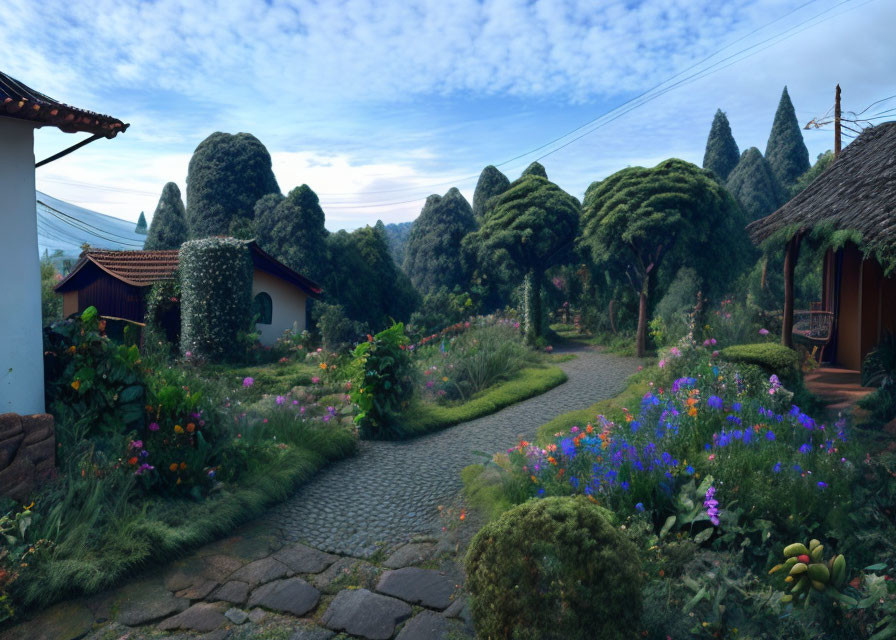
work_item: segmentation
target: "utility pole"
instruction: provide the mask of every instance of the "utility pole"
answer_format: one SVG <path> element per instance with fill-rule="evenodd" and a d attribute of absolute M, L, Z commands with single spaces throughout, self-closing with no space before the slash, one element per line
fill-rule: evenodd
<path fill-rule="evenodd" d="M 836 87 L 835 101 L 834 124 L 835 139 L 834 144 L 834 156 L 835 160 L 839 156 L 841 149 L 841 89 L 838 83 Z"/>

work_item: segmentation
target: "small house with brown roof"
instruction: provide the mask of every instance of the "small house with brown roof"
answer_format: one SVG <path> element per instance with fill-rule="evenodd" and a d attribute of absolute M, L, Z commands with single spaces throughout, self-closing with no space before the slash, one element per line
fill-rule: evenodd
<path fill-rule="evenodd" d="M 44 385 L 40 273 L 35 192 L 35 169 L 95 140 L 114 137 L 127 129 L 128 125 L 117 119 L 67 105 L 34 90 L 0 71 L 0 213 L 0 298 L 4 306 L 0 316 L 0 414 L 11 412 L 22 414 L 42 413 L 44 409 Z M 52 127 L 68 133 L 89 133 L 89 137 L 51 157 L 35 163 L 34 130 L 45 126 Z"/>
<path fill-rule="evenodd" d="M 755 243 L 777 242 L 785 248 L 785 292 L 782 343 L 789 346 L 800 331 L 794 328 L 794 316 L 823 317 L 828 323 L 824 360 L 858 371 L 863 359 L 879 342 L 884 332 L 896 332 L 896 121 L 868 128 L 848 145 L 830 167 L 807 188 L 775 212 L 748 225 L 747 230 Z M 816 310 L 794 311 L 793 277 L 800 246 L 806 240 L 826 246 L 821 297 Z M 811 321 L 805 331 L 812 332 Z"/>
<path fill-rule="evenodd" d="M 139 251 L 88 250 L 83 253 L 68 275 L 55 286 L 55 291 L 63 297 L 63 315 L 67 317 L 93 305 L 102 317 L 126 320 L 142 324 L 146 314 L 146 295 L 153 283 L 176 278 L 179 261 L 179 250 Z M 320 286 L 280 262 L 265 252 L 252 240 L 246 243 L 254 265 L 252 288 L 253 303 L 258 316 L 257 328 L 262 344 L 271 345 L 288 329 L 305 330 L 306 324 L 307 300 L 320 298 L 322 291 Z"/>

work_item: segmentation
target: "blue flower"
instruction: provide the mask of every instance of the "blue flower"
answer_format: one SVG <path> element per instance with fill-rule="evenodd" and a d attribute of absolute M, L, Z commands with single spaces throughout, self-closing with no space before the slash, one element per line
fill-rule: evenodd
<path fill-rule="evenodd" d="M 773 431 L 769 430 L 770 431 L 767 431 L 765 436 L 767 440 L 772 441 L 776 439 L 775 435 Z"/>
<path fill-rule="evenodd" d="M 818 485 L 819 489 L 825 489 L 828 487 L 827 483 L 823 482 L 824 481 L 821 481 L 817 482 L 817 487 Z"/>
<path fill-rule="evenodd" d="M 779 462 L 777 462 L 774 466 L 772 470 L 775 473 L 779 473 L 781 469 L 781 463 Z"/>
<path fill-rule="evenodd" d="M 718 410 L 722 408 L 723 402 L 721 398 L 715 395 L 711 395 L 707 400 L 707 406 L 713 409 Z"/>
<path fill-rule="evenodd" d="M 645 508 L 642 502 L 638 502 L 635 506 L 636 510 L 640 512 L 642 512 L 646 509 Z"/>
<path fill-rule="evenodd" d="M 568 457 L 574 457 L 576 452 L 576 448 L 574 442 L 569 438 L 564 438 L 561 442 L 561 449 L 564 455 Z"/>
<path fill-rule="evenodd" d="M 620 485 L 620 486 L 624 491 L 628 491 L 628 490 L 630 486 L 628 482 L 627 481 L 623 481 Z"/>
<path fill-rule="evenodd" d="M 737 412 L 741 411 L 742 405 L 740 402 L 735 402 L 732 406 L 732 411 Z"/>
<path fill-rule="evenodd" d="M 694 468 L 690 465 L 688 465 L 685 470 L 685 473 L 689 475 L 693 475 L 695 472 Z"/>
<path fill-rule="evenodd" d="M 809 444 L 804 443 L 804 444 L 799 447 L 799 452 L 805 454 L 807 454 L 811 452 L 811 448 Z"/>

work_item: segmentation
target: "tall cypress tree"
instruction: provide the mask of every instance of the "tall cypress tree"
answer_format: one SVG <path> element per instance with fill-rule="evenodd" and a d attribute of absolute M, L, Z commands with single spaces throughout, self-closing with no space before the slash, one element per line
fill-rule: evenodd
<path fill-rule="evenodd" d="M 713 120 L 707 142 L 703 162 L 703 168 L 711 170 L 724 182 L 738 163 L 740 155 L 737 145 L 733 137 L 728 119 L 725 113 L 718 109 Z"/>
<path fill-rule="evenodd" d="M 780 99 L 767 145 L 765 157 L 780 185 L 788 190 L 810 167 L 808 150 L 804 142 L 792 103 L 785 85 Z"/>
<path fill-rule="evenodd" d="M 740 161 L 730 174 L 726 183 L 726 187 L 741 205 L 750 221 L 766 216 L 778 209 L 786 199 L 781 188 L 768 163 L 756 147 L 752 147 L 743 153 Z"/>
<path fill-rule="evenodd" d="M 546 171 L 543 165 L 536 161 L 534 161 L 522 172 L 521 177 L 530 176 L 538 176 L 542 177 L 546 179 L 548 178 Z"/>
<path fill-rule="evenodd" d="M 472 207 L 472 211 L 476 220 L 481 223 L 485 215 L 489 200 L 502 193 L 509 187 L 510 181 L 502 172 L 492 165 L 488 165 L 482 171 L 478 180 L 474 193 Z"/>
<path fill-rule="evenodd" d="M 164 187 L 150 224 L 144 246 L 144 250 L 155 250 L 178 249 L 188 238 L 188 228 L 184 206 L 179 188 L 174 182 L 169 182 Z"/>
<path fill-rule="evenodd" d="M 459 257 L 463 238 L 477 227 L 470 205 L 457 188 L 452 188 L 444 196 L 432 195 L 428 197 L 419 217 L 415 221 L 407 243 L 404 269 L 417 289 L 425 293 L 431 293 L 444 286 L 450 290 L 457 286 L 466 287 L 470 276 Z"/>
<path fill-rule="evenodd" d="M 285 198 L 277 194 L 269 194 L 257 201 L 255 209 L 257 238 L 260 246 L 292 269 L 318 282 L 326 270 L 326 238 L 328 233 L 324 226 L 325 214 L 320 206 L 318 197 L 311 188 L 304 184 L 293 189 Z"/>
<path fill-rule="evenodd" d="M 143 235 L 147 235 L 147 224 L 144 212 L 142 210 L 137 222 L 135 229 L 135 233 Z"/>
<path fill-rule="evenodd" d="M 199 238 L 230 233 L 232 226 L 237 226 L 254 217 L 254 205 L 263 195 L 280 192 L 272 167 L 271 157 L 264 145 L 253 135 L 246 133 L 232 134 L 217 132 L 210 135 L 197 146 L 189 164 L 187 182 L 187 214 L 192 238 Z"/>

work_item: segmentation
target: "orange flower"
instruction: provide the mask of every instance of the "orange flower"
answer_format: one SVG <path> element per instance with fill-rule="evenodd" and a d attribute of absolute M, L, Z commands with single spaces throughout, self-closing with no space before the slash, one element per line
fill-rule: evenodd
<path fill-rule="evenodd" d="M 592 425 L 588 424 L 585 429 L 587 433 L 591 434 L 593 432 L 593 428 Z"/>
<path fill-rule="evenodd" d="M 186 428 L 189 433 L 193 433 L 194 432 L 196 427 L 194 423 L 190 422 L 192 423 L 188 423 Z"/>
<path fill-rule="evenodd" d="M 72 388 L 77 391 L 79 390 L 81 383 L 79 380 L 74 380 L 71 384 Z"/>
<path fill-rule="evenodd" d="M 549 456 L 547 460 L 548 460 L 549 463 L 555 465 L 557 464 L 556 460 L 553 456 Z"/>
<path fill-rule="evenodd" d="M 688 410 L 688 415 L 692 417 L 696 417 L 697 413 L 697 411 L 696 407 L 691 406 Z"/>
<path fill-rule="evenodd" d="M 184 433 L 184 431 L 183 427 L 179 425 L 175 425 L 174 429 L 175 433 L 180 434 Z"/>
<path fill-rule="evenodd" d="M 138 463 L 138 458 L 136 457 L 131 457 L 128 461 L 130 465 L 136 465 L 137 461 Z"/>
<path fill-rule="evenodd" d="M 175 472 L 176 472 L 178 468 L 178 464 L 176 463 L 172 463 L 169 467 L 170 471 Z"/>
<path fill-rule="evenodd" d="M 181 471 L 182 471 L 187 469 L 187 465 L 185 462 L 181 462 L 179 467 Z"/>
<path fill-rule="evenodd" d="M 76 347 L 73 345 L 68 348 L 68 352 L 73 355 L 76 353 Z"/>
<path fill-rule="evenodd" d="M 327 365 L 325 362 L 321 362 L 320 365 L 319 365 L 322 370 L 326 370 L 327 369 Z"/>
<path fill-rule="evenodd" d="M 460 515 L 459 518 L 459 519 L 463 521 L 465 518 L 465 511 L 462 510 Z"/>
<path fill-rule="evenodd" d="M 530 477 L 532 481 L 533 482 L 537 482 L 536 476 L 532 475 Z"/>
<path fill-rule="evenodd" d="M 520 447 L 523 448 L 527 447 L 530 444 L 528 443 L 530 442 L 524 440 L 520 441 Z"/>

